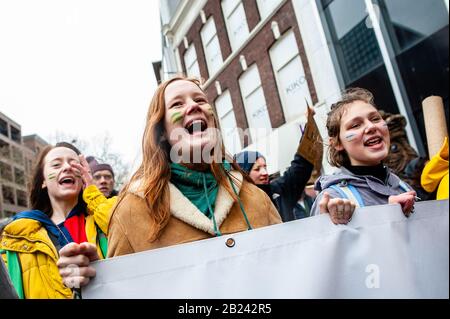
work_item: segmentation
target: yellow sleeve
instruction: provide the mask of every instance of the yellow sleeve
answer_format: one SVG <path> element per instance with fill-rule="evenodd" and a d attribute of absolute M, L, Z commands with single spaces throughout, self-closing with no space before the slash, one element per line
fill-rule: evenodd
<path fill-rule="evenodd" d="M 439 185 L 443 177 L 447 175 L 449 170 L 449 151 L 448 140 L 449 139 L 445 138 L 444 143 L 440 151 L 435 155 L 431 159 L 426 165 L 423 170 L 421 177 L 421 184 L 424 189 L 428 192 L 433 192 Z"/>
<path fill-rule="evenodd" d="M 89 214 L 93 214 L 95 222 L 105 235 L 108 235 L 108 233 L 110 218 L 113 206 L 117 203 L 117 196 L 107 199 L 103 194 L 95 185 L 89 185 L 83 192 L 83 198 L 87 205 L 88 210 Z"/>

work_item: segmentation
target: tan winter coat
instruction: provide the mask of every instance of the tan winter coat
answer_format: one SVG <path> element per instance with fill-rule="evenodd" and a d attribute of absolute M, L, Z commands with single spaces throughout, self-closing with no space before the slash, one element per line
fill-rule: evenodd
<path fill-rule="evenodd" d="M 215 237 L 213 222 L 198 210 L 173 184 L 169 183 L 170 195 L 170 206 L 171 216 L 168 223 L 161 233 L 158 239 L 152 242 L 148 240 L 151 221 L 149 216 L 150 212 L 143 197 L 143 193 L 139 191 L 139 182 L 132 185 L 128 194 L 115 209 L 111 218 L 108 242 L 108 257 L 112 257 L 189 242 Z M 241 200 L 250 223 L 253 229 L 280 223 L 281 219 L 276 209 L 267 195 L 254 185 L 244 181 L 240 173 L 233 171 L 232 173 L 239 182 L 234 182 L 236 190 Z M 217 224 L 222 234 L 227 234 L 245 231 L 248 227 L 238 202 L 234 202 L 232 198 L 224 187 L 220 187 L 217 196 L 215 206 L 215 216 Z"/>

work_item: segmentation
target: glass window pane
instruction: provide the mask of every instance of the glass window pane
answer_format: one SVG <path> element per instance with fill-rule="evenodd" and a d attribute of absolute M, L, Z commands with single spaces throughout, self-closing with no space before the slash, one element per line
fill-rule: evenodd
<path fill-rule="evenodd" d="M 188 49 L 185 54 L 184 59 L 185 60 L 186 72 L 187 76 L 192 77 L 196 77 L 200 78 L 200 72 L 195 49 L 194 45 L 190 45 Z"/>
<path fill-rule="evenodd" d="M 227 29 L 231 47 L 233 51 L 237 50 L 246 40 L 248 38 L 249 32 L 247 21 L 244 8 L 242 2 L 233 0 L 223 0 L 222 3 L 225 19 Z M 229 2 L 233 2 L 235 6 L 234 8 L 229 8 Z M 227 10 L 225 9 L 227 5 L 228 4 Z"/>
<path fill-rule="evenodd" d="M 274 68 L 277 84 L 283 108 L 286 121 L 292 120 L 306 113 L 306 100 L 312 106 L 312 100 L 310 94 L 303 67 L 299 54 L 294 34 L 291 30 L 273 46 L 270 52 L 271 61 Z"/>
<path fill-rule="evenodd" d="M 364 1 L 344 0 L 335 0 L 327 7 L 326 11 L 329 16 L 332 23 L 332 31 L 334 35 L 337 54 L 342 61 L 342 71 L 345 83 L 348 84 L 363 76 L 383 63 L 381 54 L 374 31 L 371 27 L 365 7 Z"/>
<path fill-rule="evenodd" d="M 236 121 L 231 98 L 230 92 L 228 91 L 223 92 L 221 96 L 215 100 L 215 104 L 216 108 L 219 118 L 223 141 L 226 149 L 229 153 L 234 154 L 238 152 L 242 149 L 241 145 L 239 132 Z"/>
<path fill-rule="evenodd" d="M 261 19 L 262 20 L 263 20 L 271 14 L 274 10 L 282 1 L 283 0 L 257 0 L 257 5 L 260 13 Z"/>
<path fill-rule="evenodd" d="M 449 15 L 443 0 L 415 0 L 412 6 L 410 0 L 396 0 L 394 1 L 385 1 L 390 21 L 391 22 L 399 44 L 400 50 L 406 49 L 413 44 L 429 36 L 438 31 L 448 24 Z"/>
<path fill-rule="evenodd" d="M 223 61 L 220 45 L 216 32 L 216 30 L 213 18 L 210 18 L 203 28 L 202 27 L 201 36 L 204 48 L 205 56 L 209 73 L 209 77 L 213 77 L 217 71 L 222 67 Z"/>
<path fill-rule="evenodd" d="M 255 64 L 247 70 L 242 76 L 240 80 L 240 84 L 243 95 L 244 104 L 252 139 L 254 143 L 268 135 L 272 130 L 272 128 L 263 90 L 261 86 L 261 82 L 258 69 Z"/>

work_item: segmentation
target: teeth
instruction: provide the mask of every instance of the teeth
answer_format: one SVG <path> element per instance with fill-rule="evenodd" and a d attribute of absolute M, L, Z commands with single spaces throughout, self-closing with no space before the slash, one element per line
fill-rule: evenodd
<path fill-rule="evenodd" d="M 199 132 L 203 131 L 203 128 L 207 127 L 205 121 L 201 120 L 195 120 L 187 126 L 187 129 L 189 132 L 191 134 L 195 132 Z"/>

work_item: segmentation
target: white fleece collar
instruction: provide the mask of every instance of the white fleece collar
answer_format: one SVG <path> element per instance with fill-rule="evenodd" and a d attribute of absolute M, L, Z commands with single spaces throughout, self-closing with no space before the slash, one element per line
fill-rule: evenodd
<path fill-rule="evenodd" d="M 207 217 L 186 197 L 182 193 L 175 185 L 169 182 L 170 198 L 170 211 L 173 216 L 194 227 L 215 236 L 213 220 Z M 214 213 L 218 229 L 228 215 L 234 203 L 233 198 L 223 186 L 219 186 L 219 188 L 215 204 L 215 211 Z M 237 193 L 239 195 L 243 180 L 243 177 L 241 173 L 237 171 L 231 171 L 232 179 L 231 177 Z M 141 182 L 137 181 L 130 184 L 129 192 L 134 194 L 144 199 L 144 193 L 140 188 Z"/>

